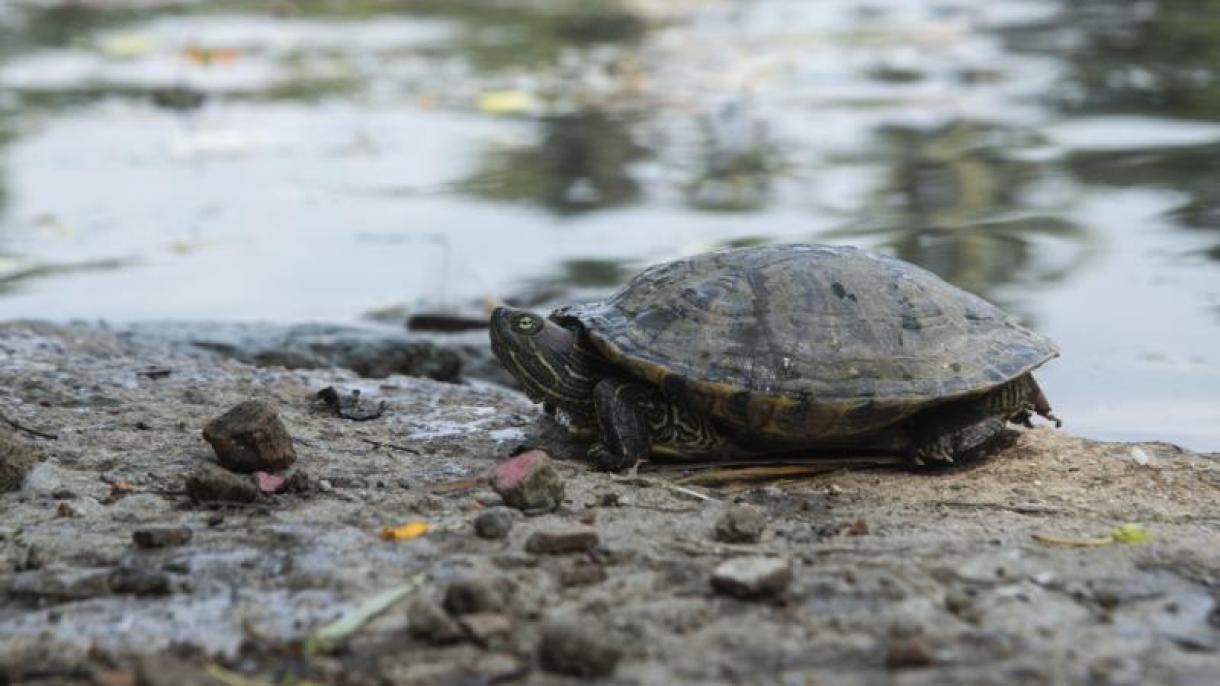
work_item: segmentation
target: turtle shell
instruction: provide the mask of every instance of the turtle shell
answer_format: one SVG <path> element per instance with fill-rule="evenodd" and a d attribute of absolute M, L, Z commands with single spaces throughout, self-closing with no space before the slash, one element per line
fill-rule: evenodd
<path fill-rule="evenodd" d="M 593 346 L 612 364 L 659 387 L 669 399 L 707 413 L 740 432 L 787 441 L 833 441 L 875 431 L 934 404 L 986 392 L 1037 367 L 1059 354 L 1053 342 L 1023 327 L 991 303 L 951 285 L 930 272 L 900 260 L 850 247 L 779 245 L 726 250 L 660 264 L 645 270 L 607 301 L 559 309 L 552 317 L 558 322 L 582 327 Z"/>

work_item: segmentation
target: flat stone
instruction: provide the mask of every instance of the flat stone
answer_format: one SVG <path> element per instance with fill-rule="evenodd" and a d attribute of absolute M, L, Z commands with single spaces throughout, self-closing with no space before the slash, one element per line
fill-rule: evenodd
<path fill-rule="evenodd" d="M 105 570 L 92 569 L 84 570 L 43 569 L 23 572 L 10 576 L 5 585 L 6 594 L 11 597 L 32 600 L 59 602 L 81 600 L 107 595 L 111 592 L 107 582 L 108 574 Z"/>
<path fill-rule="evenodd" d="M 560 584 L 566 587 L 594 585 L 601 583 L 606 580 L 607 576 L 605 569 L 601 564 L 587 560 L 574 560 L 560 568 Z"/>
<path fill-rule="evenodd" d="M 183 527 L 156 527 L 136 530 L 132 534 L 132 538 L 135 545 L 141 548 L 161 548 L 182 545 L 188 543 L 194 535 L 190 529 Z"/>
<path fill-rule="evenodd" d="M 508 506 L 523 510 L 554 510 L 561 504 L 564 496 L 564 483 L 547 453 L 541 450 L 529 450 L 502 462 L 493 469 L 490 476 L 491 486 L 503 499 Z"/>
<path fill-rule="evenodd" d="M 247 475 L 237 474 L 210 463 L 203 463 L 186 479 L 185 490 L 194 501 L 212 501 L 253 502 L 258 498 L 259 492 L 253 479 Z"/>
<path fill-rule="evenodd" d="M 167 595 L 170 591 L 170 578 L 165 572 L 133 566 L 120 566 L 109 575 L 107 582 L 111 592 L 118 594 L 127 594 L 139 596 L 152 596 Z"/>
<path fill-rule="evenodd" d="M 607 638 L 605 632 L 586 623 L 563 619 L 553 619 L 547 621 L 542 628 L 538 652 L 540 664 L 545 670 L 560 674 L 585 678 L 595 678 L 609 676 L 614 672 L 621 655 L 621 649 Z"/>
<path fill-rule="evenodd" d="M 224 414 L 208 423 L 203 430 L 203 437 L 211 444 L 220 464 L 231 471 L 242 473 L 252 473 L 257 471 L 274 472 L 288 468 L 295 462 L 296 456 L 291 436 L 271 405 L 262 400 L 250 400 L 237 405 Z"/>
<path fill-rule="evenodd" d="M 226 682 L 206 672 L 206 664 L 195 664 L 182 660 L 166 656 L 149 656 L 141 659 L 137 666 L 137 686 L 226 686 Z"/>
<path fill-rule="evenodd" d="M 474 528 L 477 535 L 482 538 L 494 540 L 506 538 L 513 527 L 515 517 L 510 509 L 502 507 L 493 507 L 482 512 L 474 519 Z"/>
<path fill-rule="evenodd" d="M 715 569 L 711 581 L 713 588 L 720 593 L 741 598 L 753 598 L 779 594 L 791 583 L 792 574 L 790 562 L 784 559 L 763 557 L 739 557 L 725 561 Z"/>
<path fill-rule="evenodd" d="M 508 608 L 510 598 L 515 589 L 509 579 L 502 577 L 477 576 L 462 579 L 450 584 L 446 590 L 443 603 L 446 610 L 455 615 L 478 613 L 500 613 Z"/>
<path fill-rule="evenodd" d="M 458 616 L 456 621 L 468 637 L 480 645 L 487 646 L 512 634 L 512 622 L 508 616 L 496 613 L 472 613 Z"/>
<path fill-rule="evenodd" d="M 532 534 L 526 541 L 525 550 L 530 553 L 555 555 L 584 552 L 589 551 L 599 543 L 600 538 L 596 529 L 585 526 L 571 526 L 565 528 L 539 531 Z"/>
<path fill-rule="evenodd" d="M 767 524 L 765 517 L 758 508 L 748 505 L 733 505 L 728 508 L 717 521 L 715 527 L 715 536 L 717 540 L 730 543 L 755 543 L 759 541 L 766 528 Z"/>
<path fill-rule="evenodd" d="M 937 658 L 923 636 L 917 635 L 892 640 L 887 648 L 886 659 L 887 668 L 896 670 L 931 666 L 937 663 Z"/>

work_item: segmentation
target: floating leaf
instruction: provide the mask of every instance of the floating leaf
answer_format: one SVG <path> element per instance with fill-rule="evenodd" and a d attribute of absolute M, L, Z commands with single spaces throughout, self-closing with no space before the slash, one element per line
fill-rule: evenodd
<path fill-rule="evenodd" d="M 387 540 L 410 540 L 423 535 L 429 530 L 429 526 L 427 522 L 423 521 L 413 521 L 401 526 L 395 527 L 384 527 L 381 531 L 381 537 Z"/>
<path fill-rule="evenodd" d="M 100 41 L 98 46 L 101 52 L 109 57 L 117 59 L 132 59 L 144 56 L 154 51 L 156 45 L 152 36 L 142 33 L 122 33 L 107 37 Z"/>
<path fill-rule="evenodd" d="M 233 48 L 209 48 L 194 46 L 190 46 L 183 50 L 182 56 L 189 61 L 203 66 L 230 65 L 238 61 L 241 57 L 241 49 Z"/>
<path fill-rule="evenodd" d="M 531 110 L 536 104 L 535 99 L 528 93 L 521 91 L 492 91 L 483 94 L 478 101 L 478 109 L 490 114 L 503 115 L 519 114 Z"/>

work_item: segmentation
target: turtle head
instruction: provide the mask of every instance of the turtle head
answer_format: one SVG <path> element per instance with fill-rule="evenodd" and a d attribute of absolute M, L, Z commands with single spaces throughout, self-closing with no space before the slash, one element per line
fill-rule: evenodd
<path fill-rule="evenodd" d="M 537 313 L 506 307 L 499 307 L 492 313 L 490 325 L 491 348 L 503 367 L 520 383 L 529 397 L 536 402 L 543 402 L 577 415 L 586 415 L 592 404 L 592 389 L 600 379 L 596 361 L 586 350 L 577 333 Z"/>

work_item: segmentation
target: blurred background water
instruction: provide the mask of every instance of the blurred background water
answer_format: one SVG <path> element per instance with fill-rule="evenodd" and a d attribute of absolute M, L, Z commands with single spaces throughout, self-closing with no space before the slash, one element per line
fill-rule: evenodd
<path fill-rule="evenodd" d="M 605 294 L 647 263 L 719 247 L 777 241 L 858 244 L 902 256 L 1004 306 L 1059 342 L 1065 354 L 1039 375 L 1070 432 L 1102 439 L 1164 439 L 1198 449 L 1220 448 L 1220 0 L 672 0 L 666 3 L 601 0 L 104 1 L 0 1 L 0 319 L 394 321 L 413 311 L 479 313 L 489 298 L 546 306 Z"/>

